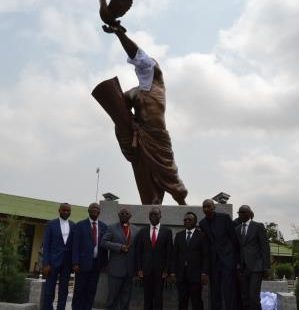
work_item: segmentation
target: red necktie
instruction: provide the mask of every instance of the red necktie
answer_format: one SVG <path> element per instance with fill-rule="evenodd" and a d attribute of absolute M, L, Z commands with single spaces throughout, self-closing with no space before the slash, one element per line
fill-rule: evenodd
<path fill-rule="evenodd" d="M 127 224 L 123 224 L 123 231 L 127 241 L 131 240 L 130 239 L 130 232 L 129 225 Z"/>
<path fill-rule="evenodd" d="M 92 239 L 94 247 L 97 245 L 97 227 L 96 223 L 97 224 L 96 222 L 92 222 Z"/>
<path fill-rule="evenodd" d="M 157 239 L 156 230 L 157 229 L 154 225 L 153 229 L 151 243 L 152 243 L 152 247 L 154 248 L 156 244 Z"/>

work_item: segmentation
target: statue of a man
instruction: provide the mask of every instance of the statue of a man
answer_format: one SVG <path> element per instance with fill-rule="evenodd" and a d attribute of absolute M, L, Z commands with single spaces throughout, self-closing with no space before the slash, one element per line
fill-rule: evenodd
<path fill-rule="evenodd" d="M 142 204 L 162 204 L 165 191 L 171 194 L 175 201 L 180 205 L 186 205 L 185 199 L 187 195 L 187 190 L 178 175 L 177 167 L 175 163 L 171 144 L 171 140 L 165 124 L 165 109 L 166 105 L 165 94 L 165 87 L 162 72 L 157 62 L 151 58 L 130 39 L 125 33 L 122 27 L 103 26 L 104 31 L 115 34 L 118 38 L 128 56 L 128 62 L 134 65 L 136 74 L 139 82 L 139 86 L 133 88 L 123 94 L 120 86 L 117 77 L 105 81 L 101 83 L 93 90 L 92 94 L 114 121 L 116 134 L 120 147 L 126 159 L 130 161 L 132 165 Z"/>

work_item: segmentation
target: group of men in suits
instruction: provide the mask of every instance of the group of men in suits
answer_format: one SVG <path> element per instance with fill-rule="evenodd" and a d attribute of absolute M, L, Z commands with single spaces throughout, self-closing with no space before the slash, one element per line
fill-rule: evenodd
<path fill-rule="evenodd" d="M 204 235 L 196 228 L 197 218 L 193 212 L 187 212 L 184 219 L 185 230 L 176 234 L 174 245 L 171 230 L 160 223 L 162 210 L 158 207 L 152 207 L 149 213 L 149 225 L 139 230 L 135 225 L 130 224 L 131 212 L 127 209 L 121 209 L 118 214 L 120 222 L 110 225 L 102 240 L 102 246 L 110 251 L 108 266 L 108 295 L 106 308 L 110 310 L 120 309 L 129 310 L 133 278 L 136 273 L 143 283 L 144 295 L 144 310 L 158 310 L 163 309 L 163 290 L 165 282 L 168 275 L 173 281 L 176 277 L 179 300 L 179 309 L 188 309 L 189 298 L 194 309 L 203 309 L 201 294 L 202 284 L 207 284 L 208 262 L 208 250 Z"/>
<path fill-rule="evenodd" d="M 107 265 L 108 279 L 108 292 L 106 308 L 128 310 L 131 298 L 133 278 L 136 274 L 142 279 L 144 290 L 144 310 L 158 310 L 163 308 L 163 290 L 165 281 L 168 276 L 177 281 L 179 300 L 179 309 L 188 309 L 188 303 L 190 299 L 194 309 L 203 309 L 201 297 L 201 285 L 207 283 L 208 267 L 208 249 L 204 235 L 196 228 L 197 218 L 194 213 L 188 212 L 184 218 L 185 230 L 176 235 L 174 245 L 171 230 L 160 224 L 162 210 L 158 207 L 151 208 L 149 215 L 149 225 L 139 230 L 136 226 L 130 223 L 131 212 L 124 208 L 118 211 L 119 222 L 109 226 L 98 220 L 100 208 L 97 203 L 90 204 L 88 209 L 89 217 L 75 224 L 68 220 L 71 213 L 71 206 L 64 202 L 59 209 L 59 218 L 49 222 L 44 235 L 44 248 L 43 267 L 46 283 L 43 310 L 53 309 L 56 283 L 59 278 L 57 309 L 65 309 L 68 292 L 68 284 L 71 271 L 75 271 L 75 284 L 72 305 L 73 310 L 91 310 L 101 269 Z"/>
<path fill-rule="evenodd" d="M 77 310 L 91 310 L 95 295 L 101 269 L 108 264 L 108 292 L 106 308 L 112 310 L 116 309 L 129 310 L 133 279 L 136 274 L 143 281 L 144 297 L 144 310 L 163 310 L 163 288 L 167 278 L 176 283 L 178 294 L 178 310 L 187 310 L 190 302 L 193 310 L 204 310 L 201 295 L 203 285 L 210 284 L 210 310 L 261 310 L 259 293 L 264 272 L 270 267 L 270 253 L 264 225 L 252 220 L 252 211 L 249 206 L 241 206 L 239 210 L 239 224 L 235 227 L 229 215 L 216 212 L 214 202 L 208 199 L 203 202 L 204 218 L 200 221 L 197 229 L 197 215 L 192 212 L 187 212 L 184 217 L 184 229 L 176 234 L 173 243 L 172 230 L 160 224 L 162 210 L 158 207 L 152 207 L 149 212 L 149 225 L 140 229 L 130 223 L 132 214 L 126 207 L 118 211 L 119 222 L 108 226 L 99 220 L 100 206 L 96 203 L 90 204 L 88 209 L 89 217 L 75 224 L 68 220 L 71 213 L 71 206 L 65 202 L 59 206 L 59 218 L 49 222 L 44 235 L 44 248 L 43 267 L 46 283 L 43 310 L 53 309 L 56 283 L 59 277 L 57 309 L 65 309 L 68 292 L 68 284 L 71 271 L 76 273 L 72 309 Z M 241 296 L 239 303 L 236 294 L 239 285 Z"/>

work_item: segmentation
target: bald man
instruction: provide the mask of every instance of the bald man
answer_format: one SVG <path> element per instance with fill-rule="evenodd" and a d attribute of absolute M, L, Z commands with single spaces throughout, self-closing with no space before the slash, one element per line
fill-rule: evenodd
<path fill-rule="evenodd" d="M 106 306 L 106 309 L 111 310 L 115 309 L 124 310 L 128 310 L 131 297 L 133 277 L 135 273 L 135 250 L 136 238 L 138 231 L 137 227 L 129 222 L 132 215 L 130 210 L 126 208 L 123 208 L 118 211 L 119 222 L 108 226 L 108 229 L 103 238 L 101 243 L 103 247 L 109 250 L 108 275 L 108 294 Z"/>
<path fill-rule="evenodd" d="M 233 310 L 237 309 L 235 289 L 236 287 L 236 270 L 238 259 L 238 242 L 233 223 L 229 215 L 227 214 L 215 212 L 215 206 L 213 200 L 207 198 L 203 203 L 203 210 L 205 217 L 199 223 L 200 228 L 206 233 L 209 245 L 210 265 L 210 287 L 211 291 L 210 298 L 212 310 Z"/>

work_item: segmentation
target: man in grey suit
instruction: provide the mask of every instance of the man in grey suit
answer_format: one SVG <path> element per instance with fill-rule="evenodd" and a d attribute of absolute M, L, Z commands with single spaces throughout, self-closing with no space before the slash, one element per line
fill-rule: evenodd
<path fill-rule="evenodd" d="M 111 310 L 128 310 L 132 291 L 132 280 L 135 273 L 135 243 L 138 230 L 136 226 L 130 224 L 129 221 L 131 217 L 131 213 L 127 208 L 123 208 L 118 212 L 119 219 L 119 223 L 117 223 L 110 225 L 102 240 L 102 246 L 110 251 L 108 267 L 108 293 L 106 309 Z"/>
<path fill-rule="evenodd" d="M 244 205 L 239 208 L 239 216 L 242 223 L 236 227 L 236 231 L 240 246 L 240 265 L 239 267 L 240 275 L 241 293 L 244 310 L 261 310 L 260 295 L 261 285 L 263 276 L 270 268 L 270 250 L 269 243 L 264 225 L 261 223 L 256 222 L 251 219 L 252 211 L 250 207 L 246 205 Z"/>

